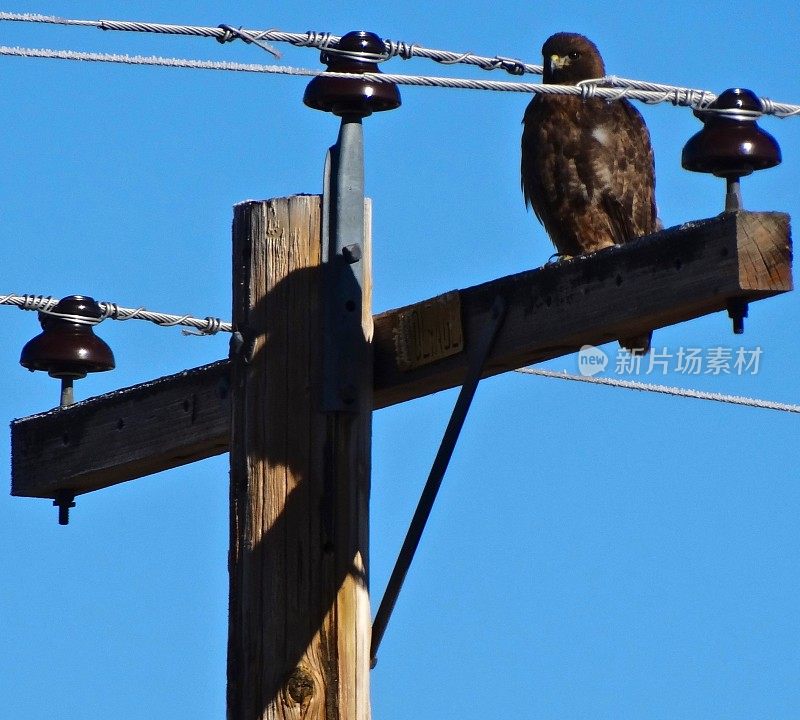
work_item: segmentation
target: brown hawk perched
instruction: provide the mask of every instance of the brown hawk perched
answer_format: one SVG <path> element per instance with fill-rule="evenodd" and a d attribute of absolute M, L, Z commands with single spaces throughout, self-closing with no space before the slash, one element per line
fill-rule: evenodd
<path fill-rule="evenodd" d="M 530 204 L 561 256 L 573 256 L 628 242 L 658 229 L 654 191 L 655 185 L 654 159 L 648 131 L 641 115 L 627 100 L 614 101 L 563 94 L 536 94 L 527 107 L 523 120 L 521 182 L 526 205 Z M 544 62 L 543 83 L 575 85 L 584 80 L 600 78 L 605 75 L 604 63 L 596 46 L 584 36 L 571 33 L 558 33 L 547 39 L 542 48 Z M 646 352 L 650 341 L 649 335 L 621 340 L 622 345 L 633 351 Z"/>

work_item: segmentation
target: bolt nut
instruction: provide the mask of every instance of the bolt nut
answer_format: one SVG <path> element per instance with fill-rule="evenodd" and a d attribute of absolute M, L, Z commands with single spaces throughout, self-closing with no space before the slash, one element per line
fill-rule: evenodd
<path fill-rule="evenodd" d="M 353 243 L 342 248 L 342 255 L 349 264 L 354 264 L 360 261 L 363 255 L 361 245 L 357 243 Z"/>

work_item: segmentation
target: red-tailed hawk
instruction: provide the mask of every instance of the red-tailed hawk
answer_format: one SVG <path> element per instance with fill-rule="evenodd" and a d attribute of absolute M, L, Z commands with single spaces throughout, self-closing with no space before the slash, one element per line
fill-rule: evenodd
<path fill-rule="evenodd" d="M 575 256 L 626 242 L 655 231 L 658 226 L 654 194 L 655 179 L 653 154 L 648 131 L 641 115 L 627 100 L 612 101 L 561 94 L 537 94 L 527 107 L 523 120 L 521 180 L 526 205 L 531 205 L 561 256 Z M 596 46 L 583 35 L 559 32 L 548 39 L 542 49 L 544 62 L 543 83 L 573 85 L 583 81 L 605 76 L 604 62 Z M 633 351 L 647 352 L 650 339 L 649 335 L 621 340 L 622 345 Z"/>

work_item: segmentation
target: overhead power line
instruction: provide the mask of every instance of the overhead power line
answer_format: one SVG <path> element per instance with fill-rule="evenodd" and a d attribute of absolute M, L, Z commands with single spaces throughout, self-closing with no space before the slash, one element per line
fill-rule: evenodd
<path fill-rule="evenodd" d="M 581 83 L 578 87 L 521 83 L 507 83 L 466 79 L 382 74 L 376 77 L 370 74 L 364 75 L 371 80 L 407 85 L 514 92 L 571 94 L 615 100 L 625 97 L 652 104 L 669 102 L 677 106 L 704 108 L 717 97 L 712 91 L 625 78 L 613 75 Z M 309 47 L 331 52 L 341 36 L 326 32 L 291 33 L 279 30 L 238 29 L 224 24 L 217 27 L 153 23 L 133 21 L 74 19 L 27 13 L 0 12 L 0 20 L 97 28 L 107 31 L 143 32 L 213 38 L 223 43 L 237 38 L 255 44 L 276 55 L 277 53 L 263 41 L 286 42 L 299 47 Z M 307 76 L 325 74 L 310 69 L 149 56 L 141 56 L 13 47 L 1 47 L 0 55 L 199 69 Z M 542 74 L 542 66 L 499 55 L 491 57 L 472 53 L 433 49 L 402 41 L 384 40 L 385 54 L 370 59 L 377 62 L 394 57 L 405 59 L 416 57 L 425 58 L 444 64 L 469 64 L 488 70 L 502 69 L 514 75 Z M 768 98 L 760 98 L 764 114 L 783 118 L 800 114 L 800 105 L 776 102 Z"/>
<path fill-rule="evenodd" d="M 500 81 L 379 73 L 363 73 L 358 76 L 374 82 L 425 87 L 435 87 L 506 92 L 579 95 L 586 99 L 596 97 L 609 100 L 632 99 L 651 104 L 668 102 L 674 105 L 695 108 L 704 107 L 715 99 L 716 95 L 708 91 L 636 81 L 640 84 L 659 89 L 640 89 L 636 87 L 603 87 L 598 82 L 584 83 L 578 86 Z M 123 64 L 287 75 L 313 77 L 319 76 L 352 79 L 354 74 L 332 72 L 273 65 L 247 64 L 218 61 L 128 55 L 17 47 L 0 46 L 0 56 L 10 56 L 91 62 L 119 63 Z M 768 99 L 762 99 L 764 113 L 784 117 L 800 114 L 800 105 L 774 102 Z"/>
<path fill-rule="evenodd" d="M 234 29 L 230 26 L 215 27 L 107 20 L 70 19 L 37 14 L 0 12 L 0 20 L 73 26 L 92 27 L 107 31 L 143 32 L 213 38 L 221 42 L 232 40 L 231 33 L 246 41 L 264 40 L 289 43 L 298 47 L 308 47 L 324 50 L 340 41 L 340 36 L 325 32 L 294 33 L 277 30 Z M 414 57 L 425 58 L 444 64 L 469 64 L 488 70 L 502 69 L 515 75 L 527 73 L 542 74 L 542 66 L 526 63 L 518 59 L 500 56 L 489 57 L 472 53 L 433 49 L 402 41 L 385 40 L 385 59 L 396 57 L 407 59 Z"/>
<path fill-rule="evenodd" d="M 524 374 L 614 387 L 670 395 L 679 397 L 692 398 L 792 413 L 800 413 L 800 405 L 783 403 L 746 397 L 657 384 L 653 384 L 615 378 L 607 378 L 592 376 L 584 376 L 550 370 L 530 368 L 520 368 L 515 371 Z"/>
<path fill-rule="evenodd" d="M 85 320 L 77 319 L 71 315 L 67 319 L 94 324 L 108 318 L 122 321 L 136 319 L 150 322 L 163 327 L 183 326 L 193 328 L 196 333 L 186 331 L 190 334 L 212 335 L 221 332 L 233 332 L 233 325 L 229 322 L 225 322 L 215 317 L 196 318 L 190 315 L 179 315 L 150 311 L 143 308 L 127 308 L 111 302 L 98 302 L 102 312 L 102 317 L 96 320 L 92 318 Z M 36 311 L 53 315 L 61 315 L 51 311 L 60 300 L 52 296 L 36 295 L 22 295 L 8 294 L 0 296 L 0 305 L 6 305 L 15 306 L 23 310 Z"/>

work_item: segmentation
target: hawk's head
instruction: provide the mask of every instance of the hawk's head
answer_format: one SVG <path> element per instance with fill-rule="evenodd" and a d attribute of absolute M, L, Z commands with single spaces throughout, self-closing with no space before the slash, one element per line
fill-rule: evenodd
<path fill-rule="evenodd" d="M 573 85 L 580 81 L 603 77 L 605 73 L 604 63 L 596 46 L 588 39 L 580 34 L 568 33 L 557 33 L 548 38 L 542 48 L 544 64 L 543 83 Z"/>

